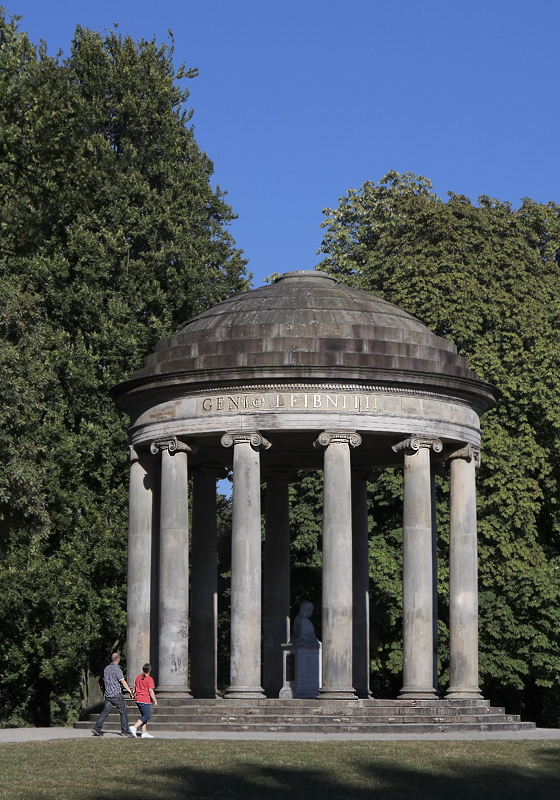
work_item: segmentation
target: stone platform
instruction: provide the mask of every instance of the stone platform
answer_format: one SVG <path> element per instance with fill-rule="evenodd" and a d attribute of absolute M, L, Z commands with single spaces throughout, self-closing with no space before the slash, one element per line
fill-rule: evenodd
<path fill-rule="evenodd" d="M 182 700 L 169 698 L 161 701 L 149 723 L 149 730 L 156 736 L 158 731 L 218 732 L 353 733 L 375 734 L 392 733 L 441 733 L 463 731 L 514 731 L 535 729 L 534 723 L 521 721 L 518 715 L 506 714 L 503 708 L 491 707 L 488 700 L 387 700 L 379 699 L 344 701 L 263 699 L 259 700 Z M 119 714 L 112 711 L 104 725 L 104 729 L 119 731 Z M 98 715 L 90 715 L 89 720 L 76 723 L 75 727 L 83 729 L 92 727 Z M 130 723 L 137 720 L 136 704 L 128 701 Z"/>

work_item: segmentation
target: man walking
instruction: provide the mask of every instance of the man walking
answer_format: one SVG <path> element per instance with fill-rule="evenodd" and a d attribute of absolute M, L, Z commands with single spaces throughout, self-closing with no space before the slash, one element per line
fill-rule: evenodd
<path fill-rule="evenodd" d="M 121 729 L 120 735 L 126 737 L 132 737 L 129 728 L 127 712 L 125 701 L 123 696 L 121 686 L 133 696 L 133 694 L 119 666 L 120 660 L 120 654 L 115 652 L 111 657 L 111 663 L 105 667 L 103 675 L 105 691 L 105 702 L 104 707 L 92 731 L 94 736 L 102 736 L 102 727 L 104 722 L 112 708 L 117 709 L 120 715 Z"/>

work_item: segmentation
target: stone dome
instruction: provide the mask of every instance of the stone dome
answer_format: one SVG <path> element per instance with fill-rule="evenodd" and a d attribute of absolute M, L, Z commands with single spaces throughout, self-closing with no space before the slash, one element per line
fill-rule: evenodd
<path fill-rule="evenodd" d="M 271 284 L 242 293 L 223 301 L 188 322 L 178 333 L 159 342 L 154 353 L 145 359 L 144 366 L 112 391 L 120 406 L 128 406 L 123 396 L 140 390 L 170 388 L 178 385 L 190 389 L 243 384 L 261 384 L 266 381 L 299 382 L 309 380 L 328 383 L 356 381 L 360 383 L 441 392 L 466 399 L 477 407 L 481 413 L 495 404 L 497 390 L 481 381 L 452 342 L 433 333 L 420 321 L 391 303 L 372 294 L 340 284 L 331 276 L 321 271 L 291 271 L 283 274 Z"/>

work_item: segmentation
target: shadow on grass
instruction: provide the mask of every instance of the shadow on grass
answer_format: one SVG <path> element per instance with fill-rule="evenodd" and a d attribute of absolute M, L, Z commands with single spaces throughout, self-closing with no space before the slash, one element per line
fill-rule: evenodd
<path fill-rule="evenodd" d="M 282 766 L 278 759 L 274 766 L 239 761 L 232 769 L 216 767 L 202 769 L 192 767 L 150 768 L 148 763 L 133 781 L 124 778 L 115 792 L 114 781 L 110 790 L 81 788 L 80 800 L 106 800 L 117 797 L 121 800 L 205 800 L 220 798 L 231 800 L 245 800 L 255 798 L 270 800 L 368 800 L 379 798 L 394 800 L 494 800 L 557 800 L 560 796 L 560 750 L 543 745 L 533 751 L 533 763 L 529 766 L 466 764 L 460 759 L 432 761 L 428 752 L 421 769 L 406 766 L 390 756 L 371 753 L 371 757 L 348 758 L 342 766 L 338 759 L 336 771 L 299 768 L 292 765 Z M 28 800 L 39 800 L 39 796 L 30 794 Z M 48 798 L 55 800 L 56 794 Z"/>

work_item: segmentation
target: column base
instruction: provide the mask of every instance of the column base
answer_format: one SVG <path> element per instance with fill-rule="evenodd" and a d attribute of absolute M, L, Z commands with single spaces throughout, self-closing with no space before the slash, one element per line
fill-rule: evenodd
<path fill-rule="evenodd" d="M 261 686 L 230 686 L 226 691 L 225 696 L 224 694 L 225 699 L 265 699 L 266 696 Z"/>
<path fill-rule="evenodd" d="M 316 699 L 325 700 L 358 700 L 358 698 L 353 687 L 349 686 L 333 685 L 335 686 L 324 686 L 320 688 Z"/>
<path fill-rule="evenodd" d="M 435 691 L 433 687 L 403 687 L 400 691 L 398 697 L 400 699 L 410 699 L 431 700 L 435 700 L 439 699 L 437 692 Z"/>
<path fill-rule="evenodd" d="M 483 696 L 479 687 L 449 687 L 445 693 L 445 699 L 483 699 Z"/>
<path fill-rule="evenodd" d="M 156 690 L 156 695 L 157 695 L 163 698 L 167 698 L 192 699 L 192 695 L 189 687 L 187 686 L 159 685 Z"/>

